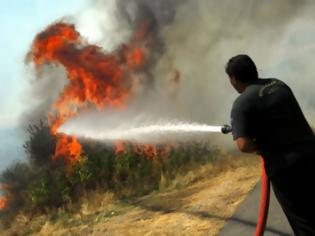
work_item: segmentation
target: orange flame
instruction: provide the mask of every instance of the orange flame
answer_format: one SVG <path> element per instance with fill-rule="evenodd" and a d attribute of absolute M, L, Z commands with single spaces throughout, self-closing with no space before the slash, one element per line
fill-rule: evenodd
<path fill-rule="evenodd" d="M 153 144 L 135 144 L 135 152 L 139 154 L 141 154 L 150 158 L 153 159 L 158 155 L 157 146 Z"/>
<path fill-rule="evenodd" d="M 123 45 L 118 51 L 111 53 L 106 53 L 99 47 L 95 45 L 84 45 L 80 35 L 75 29 L 74 25 L 62 23 L 57 23 L 50 26 L 42 32 L 37 35 L 33 43 L 31 54 L 34 62 L 38 69 L 44 64 L 48 63 L 59 64 L 63 65 L 67 72 L 68 84 L 61 93 L 57 101 L 53 104 L 51 113 L 48 118 L 52 134 L 57 136 L 57 143 L 55 153 L 53 157 L 54 160 L 60 157 L 64 157 L 69 164 L 79 159 L 82 151 L 82 147 L 75 137 L 67 137 L 65 134 L 57 135 L 58 128 L 70 118 L 76 115 L 79 110 L 91 105 L 95 105 L 99 110 L 108 107 L 124 108 L 126 105 L 126 100 L 131 96 L 132 84 L 128 76 L 132 73 L 145 65 L 148 52 L 145 42 L 146 33 L 149 29 L 148 24 L 143 24 L 128 45 Z"/>
<path fill-rule="evenodd" d="M 55 154 L 53 155 L 52 159 L 55 160 L 60 157 L 67 157 L 66 162 L 67 160 L 68 164 L 71 164 L 79 160 L 82 148 L 80 144 L 75 137 L 72 137 L 62 134 L 61 133 L 57 141 Z"/>
<path fill-rule="evenodd" d="M 122 141 L 117 141 L 115 144 L 115 154 L 117 155 L 122 153 L 127 149 L 127 145 L 126 142 Z"/>
<path fill-rule="evenodd" d="M 0 210 L 1 210 L 7 207 L 8 203 L 8 198 L 5 196 L 0 196 Z M 9 188 L 9 186 L 5 184 L 0 184 L 0 190 L 5 190 L 3 191 L 8 192 Z"/>
<path fill-rule="evenodd" d="M 152 159 L 154 159 L 158 154 L 157 146 L 154 144 L 147 144 L 133 143 L 132 150 L 133 151 L 138 154 L 142 156 L 146 156 Z M 116 155 L 118 155 L 124 153 L 128 148 L 128 143 L 124 141 L 117 141 L 115 147 L 115 151 Z M 162 150 L 161 154 L 163 152 Z"/>
<path fill-rule="evenodd" d="M 169 147 L 168 145 L 164 146 L 159 149 L 158 148 L 155 144 L 149 144 L 133 143 L 132 150 L 136 153 L 142 156 L 145 156 L 150 158 L 153 159 L 159 155 L 162 157 L 168 156 L 167 155 L 169 151 Z M 116 155 L 122 154 L 123 153 L 127 150 L 128 146 L 128 143 L 123 141 L 118 141 L 117 143 L 116 141 L 115 151 Z"/>
<path fill-rule="evenodd" d="M 7 207 L 8 203 L 8 201 L 7 197 L 0 197 L 0 210 L 1 210 Z"/>

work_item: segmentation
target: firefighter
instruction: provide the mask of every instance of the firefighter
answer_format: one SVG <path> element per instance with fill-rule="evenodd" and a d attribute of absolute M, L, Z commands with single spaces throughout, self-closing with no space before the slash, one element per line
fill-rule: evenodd
<path fill-rule="evenodd" d="M 228 62 L 225 69 L 231 84 L 240 94 L 235 101 L 232 107 L 231 114 L 231 121 L 233 138 L 237 145 L 240 151 L 248 153 L 258 152 L 264 159 L 266 172 L 271 182 L 275 194 L 296 236 L 308 236 L 315 235 L 315 192 L 313 188 L 315 184 L 315 136 L 311 128 L 305 118 L 300 107 L 291 90 L 284 82 L 274 78 L 259 78 L 256 66 L 252 59 L 247 55 L 238 55 L 231 58 Z"/>

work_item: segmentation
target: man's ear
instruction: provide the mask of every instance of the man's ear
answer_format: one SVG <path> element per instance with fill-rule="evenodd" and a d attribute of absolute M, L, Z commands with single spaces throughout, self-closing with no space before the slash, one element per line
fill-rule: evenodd
<path fill-rule="evenodd" d="M 235 86 L 237 83 L 237 81 L 234 76 L 230 76 L 229 79 L 230 77 L 230 81 L 233 86 Z"/>

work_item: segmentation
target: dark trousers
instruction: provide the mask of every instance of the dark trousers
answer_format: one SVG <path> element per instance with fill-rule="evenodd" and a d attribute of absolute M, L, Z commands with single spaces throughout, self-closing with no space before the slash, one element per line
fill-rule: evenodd
<path fill-rule="evenodd" d="M 274 192 L 290 224 L 296 236 L 315 236 L 315 160 L 307 159 L 305 160 L 301 160 L 294 165 L 275 176 L 270 179 L 273 187 Z"/>

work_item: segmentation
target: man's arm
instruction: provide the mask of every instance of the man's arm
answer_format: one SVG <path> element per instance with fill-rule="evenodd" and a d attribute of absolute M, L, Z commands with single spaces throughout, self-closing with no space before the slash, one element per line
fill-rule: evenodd
<path fill-rule="evenodd" d="M 258 151 L 257 146 L 251 138 L 244 137 L 240 137 L 235 140 L 235 141 L 238 147 L 241 152 L 250 153 L 256 152 Z"/>

